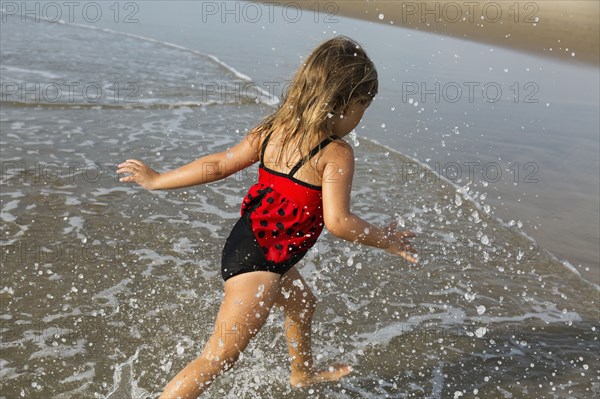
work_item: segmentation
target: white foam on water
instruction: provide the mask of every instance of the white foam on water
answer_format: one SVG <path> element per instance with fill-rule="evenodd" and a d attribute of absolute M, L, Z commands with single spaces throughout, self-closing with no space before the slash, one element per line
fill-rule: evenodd
<path fill-rule="evenodd" d="M 121 364 L 117 364 L 113 373 L 113 388 L 105 397 L 95 393 L 95 398 L 110 399 L 119 399 L 123 398 L 138 399 L 144 399 L 152 397 L 157 397 L 159 393 L 151 393 L 138 386 L 138 382 L 134 377 L 134 363 L 137 362 L 140 351 L 144 346 L 143 344 L 142 346 L 137 348 L 135 354 L 134 354 Z"/>
<path fill-rule="evenodd" d="M 72 390 L 65 392 L 60 393 L 53 396 L 53 399 L 70 399 L 76 397 L 85 397 L 86 394 L 89 394 L 89 389 L 88 387 L 94 382 L 90 381 L 87 381 L 80 386 Z"/>
<path fill-rule="evenodd" d="M 127 105 L 123 108 L 133 109 L 140 108 L 153 108 L 180 109 L 186 109 L 201 107 L 206 107 L 214 105 L 222 105 L 237 104 L 240 102 L 238 101 L 206 100 L 207 101 L 181 101 L 171 102 L 164 104 L 156 102 L 160 99 L 150 98 L 138 99 L 139 104 L 131 105 Z"/>
<path fill-rule="evenodd" d="M 45 327 L 43 332 L 31 330 L 24 331 L 24 340 L 25 342 L 29 341 L 35 343 L 40 349 L 34 352 L 29 355 L 29 360 L 39 358 L 43 359 L 54 358 L 71 358 L 78 355 L 84 355 L 87 353 L 88 341 L 82 338 L 75 341 L 69 340 L 60 344 L 55 346 L 51 342 L 48 346 L 44 338 L 56 335 L 61 336 L 71 333 L 74 330 L 52 327 Z M 53 342 L 57 343 L 61 338 L 52 339 Z"/>
<path fill-rule="evenodd" d="M 124 192 L 130 194 L 132 193 L 132 189 L 131 191 L 128 186 L 120 186 L 116 185 L 108 188 L 100 187 L 97 188 L 93 191 L 90 193 L 94 196 L 108 195 L 109 194 L 119 192 Z"/>
<path fill-rule="evenodd" d="M 130 293 L 130 289 L 126 286 L 132 281 L 129 279 L 124 279 L 115 285 L 111 287 L 101 291 L 95 294 L 92 298 L 96 300 L 101 299 L 107 300 L 105 301 L 107 302 L 100 304 L 104 306 L 107 305 L 113 307 L 119 306 L 119 301 L 116 294 L 123 293 Z"/>
<path fill-rule="evenodd" d="M 8 212 L 17 208 L 19 203 L 20 203 L 20 200 L 13 200 L 3 204 L 3 205 L 0 211 L 0 219 L 5 222 L 13 222 L 16 220 L 16 216 Z"/>
<path fill-rule="evenodd" d="M 24 107 L 33 107 L 37 108 L 42 107 L 62 108 L 85 109 L 124 109 L 128 110 L 137 109 L 146 109 L 150 110 L 167 109 L 180 109 L 203 108 L 215 105 L 229 105 L 240 104 L 240 101 L 235 100 L 229 101 L 214 100 L 198 101 L 177 101 L 165 103 L 161 103 L 159 98 L 147 98 L 136 100 L 136 104 L 131 104 L 127 103 L 123 104 L 107 103 L 94 103 L 90 104 L 82 102 L 77 103 L 71 102 L 46 102 L 40 101 L 30 102 L 15 100 L 6 101 L 7 104 L 17 105 Z M 270 101 L 265 105 L 274 106 L 279 102 Z M 7 137 L 17 138 L 16 136 L 8 134 Z M 64 149 L 59 150 L 69 152 L 72 150 Z M 44 142 L 44 144 L 52 144 L 49 142 Z"/>
<path fill-rule="evenodd" d="M 91 381 L 95 375 L 95 362 L 87 362 L 83 365 L 90 368 L 86 370 L 70 376 L 61 380 L 61 383 L 70 383 L 76 381 L 85 380 L 89 380 Z"/>
<path fill-rule="evenodd" d="M 183 256 L 192 254 L 193 255 L 197 247 L 197 245 L 192 242 L 188 237 L 180 237 L 177 241 L 172 243 L 172 247 L 175 252 Z"/>
<path fill-rule="evenodd" d="M 141 275 L 146 276 L 152 276 L 154 267 L 166 264 L 168 262 L 173 262 L 176 267 L 182 266 L 189 261 L 187 258 L 183 259 L 184 258 L 177 257 L 170 255 L 161 255 L 155 251 L 151 249 L 142 248 L 144 249 L 140 249 L 131 251 L 131 253 L 138 255 L 138 263 L 145 260 L 150 261 L 145 271 L 142 272 Z"/>
<path fill-rule="evenodd" d="M 62 20 L 55 21 L 42 17 L 39 18 L 50 23 L 57 23 L 63 25 L 104 32 L 112 34 L 124 36 L 148 42 L 194 54 L 211 59 L 214 62 L 220 65 L 232 73 L 237 77 L 248 82 L 254 82 L 251 78 L 227 64 L 214 55 L 185 47 L 174 43 L 163 41 L 148 37 L 130 33 L 117 31 L 112 29 L 96 27 L 84 24 L 73 23 Z M 278 97 L 271 94 L 257 85 L 253 86 L 264 96 L 267 98 L 259 101 L 270 106 L 276 106 L 280 101 Z M 4 15 L 6 13 L 5 9 L 0 10 Z"/>
<path fill-rule="evenodd" d="M 81 205 L 81 202 L 77 197 L 73 196 L 67 196 L 65 199 L 65 205 L 70 206 L 76 206 Z"/>
<path fill-rule="evenodd" d="M 521 315 L 509 316 L 489 316 L 481 315 L 466 319 L 469 321 L 480 322 L 488 324 L 523 321 L 530 319 L 537 319 L 549 323 L 553 323 L 578 322 L 583 320 L 578 313 L 573 311 L 559 310 L 556 304 L 545 301 L 541 302 L 531 298 L 532 306 L 534 312 L 527 312 Z"/>
<path fill-rule="evenodd" d="M 354 342 L 356 349 L 361 349 L 370 345 L 389 345 L 390 341 L 395 338 L 422 328 L 434 325 L 441 329 L 445 327 L 478 325 L 482 334 L 478 338 L 485 338 L 485 330 L 493 330 L 496 325 L 501 329 L 508 322 L 519 322 L 535 319 L 540 320 L 548 324 L 553 323 L 567 323 L 578 322 L 582 320 L 578 313 L 564 310 L 558 310 L 555 304 L 536 301 L 538 303 L 533 306 L 534 311 L 514 316 L 496 316 L 476 315 L 469 317 L 463 309 L 444 305 L 432 304 L 421 304 L 421 307 L 438 308 L 443 309 L 442 312 L 411 316 L 404 321 L 390 324 L 369 332 L 364 332 L 356 335 L 361 341 Z M 334 325 L 344 320 L 333 321 Z"/>
<path fill-rule="evenodd" d="M 0 214 L 0 219 L 4 222 L 11 223 L 16 221 L 16 216 L 9 212 L 6 211 L 15 210 L 18 206 L 19 200 L 13 200 L 1 205 Z M 29 229 L 29 225 L 20 225 L 15 223 L 12 227 L 16 226 L 19 230 L 10 236 L 11 237 L 6 236 L 2 237 L 3 242 L 1 243 L 4 245 L 11 245 L 16 242 L 19 237 L 23 236 Z M 2 193 L 0 197 L 18 198 L 22 198 L 26 195 L 19 191 L 16 192 L 6 193 Z"/>
<path fill-rule="evenodd" d="M 15 378 L 21 375 L 26 374 L 26 372 L 19 373 L 17 372 L 17 368 L 9 367 L 10 363 L 4 359 L 0 359 L 0 378 L 4 381 Z"/>
<path fill-rule="evenodd" d="M 46 71 L 42 71 L 31 69 L 27 69 L 11 66 L 2 65 L 2 67 L 0 67 L 0 70 L 2 70 L 10 72 L 17 72 L 35 74 L 42 76 L 49 79 L 58 79 L 62 77 L 60 76 Z"/>
<path fill-rule="evenodd" d="M 67 313 L 65 312 L 53 314 L 49 314 L 43 317 L 42 320 L 46 323 L 48 323 L 54 321 L 54 320 L 73 316 L 79 316 L 83 314 L 80 308 L 76 307 L 77 308 L 73 308 L 71 312 Z"/>
<path fill-rule="evenodd" d="M 72 232 L 74 232 L 79 240 L 80 240 L 84 243 L 87 242 L 87 239 L 83 233 L 82 235 L 83 229 L 84 218 L 77 216 L 73 216 L 71 217 L 65 217 L 66 220 L 68 220 L 69 226 L 63 229 L 63 233 L 66 235 Z"/>
<path fill-rule="evenodd" d="M 430 380 L 432 387 L 431 398 L 441 398 L 443 393 L 444 381 L 445 380 L 443 370 L 444 362 L 438 362 L 437 366 L 434 367 L 431 372 L 432 376 Z"/>

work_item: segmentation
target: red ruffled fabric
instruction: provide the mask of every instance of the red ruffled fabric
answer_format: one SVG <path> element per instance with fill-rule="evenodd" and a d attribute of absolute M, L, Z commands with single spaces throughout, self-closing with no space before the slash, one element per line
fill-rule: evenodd
<path fill-rule="evenodd" d="M 288 177 L 276 174 L 260 165 L 258 183 L 251 186 L 242 203 L 241 210 L 242 217 L 246 212 L 251 212 L 250 217 L 252 230 L 267 259 L 277 263 L 287 260 L 295 253 L 306 251 L 315 244 L 323 229 L 322 193 L 320 188 L 315 188 L 299 183 Z"/>

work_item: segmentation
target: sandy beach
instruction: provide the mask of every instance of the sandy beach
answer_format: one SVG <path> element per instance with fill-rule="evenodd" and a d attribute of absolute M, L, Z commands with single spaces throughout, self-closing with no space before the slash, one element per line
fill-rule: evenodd
<path fill-rule="evenodd" d="M 303 1 L 263 1 L 271 4 L 315 10 L 318 6 L 320 13 L 328 14 L 332 21 L 338 16 L 344 16 L 406 28 L 442 34 L 564 60 L 582 62 L 595 65 L 599 65 L 599 18 L 600 2 L 590 0 L 560 1 L 487 1 L 483 2 L 473 1 L 393 1 L 389 0 L 377 1 L 343 1 L 319 3 L 311 0 Z"/>

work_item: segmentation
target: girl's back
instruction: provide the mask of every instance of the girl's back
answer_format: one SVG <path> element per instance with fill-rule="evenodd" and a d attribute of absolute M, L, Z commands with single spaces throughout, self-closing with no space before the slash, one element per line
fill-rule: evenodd
<path fill-rule="evenodd" d="M 327 137 L 332 137 L 334 140 L 322 148 L 312 157 L 295 171 L 293 178 L 313 186 L 321 186 L 327 163 L 333 159 L 333 156 L 340 147 L 350 148 L 348 144 L 342 139 L 323 132 L 321 136 L 315 139 L 309 141 L 309 147 L 314 148 Z M 282 150 L 284 142 L 281 134 L 275 131 L 270 134 L 263 157 L 265 167 L 272 171 L 288 175 L 292 170 L 307 154 L 301 152 L 299 145 L 289 145 L 283 149 L 281 160 L 277 162 L 277 156 Z M 260 152 L 260 140 L 256 140 L 256 149 Z"/>
<path fill-rule="evenodd" d="M 238 274 L 259 268 L 277 273 L 284 274 L 299 261 L 314 244 L 322 231 L 324 224 L 322 198 L 321 176 L 328 161 L 313 160 L 321 151 L 342 140 L 333 134 L 322 140 L 312 147 L 307 156 L 303 156 L 297 148 L 288 145 L 286 154 L 278 157 L 278 161 L 267 162 L 275 158 L 275 154 L 282 155 L 282 141 L 275 131 L 264 132 L 260 140 L 254 140 L 254 145 L 259 144 L 260 164 L 258 182 L 250 187 L 242 202 L 240 219 L 228 237 L 223 251 L 222 266 L 222 277 L 226 280 Z M 302 170 L 308 171 L 302 176 Z"/>

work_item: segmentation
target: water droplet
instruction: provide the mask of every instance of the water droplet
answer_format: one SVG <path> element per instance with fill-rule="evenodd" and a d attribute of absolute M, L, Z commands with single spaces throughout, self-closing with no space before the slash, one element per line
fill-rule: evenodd
<path fill-rule="evenodd" d="M 304 290 L 304 286 L 301 281 L 300 279 L 296 279 L 292 281 L 293 285 L 301 289 L 302 290 Z"/>
<path fill-rule="evenodd" d="M 352 130 L 352 132 L 350 132 L 348 136 L 349 136 L 351 140 L 352 140 L 355 147 L 358 147 L 360 143 L 359 142 L 357 139 L 357 135 L 355 130 Z"/>
<path fill-rule="evenodd" d="M 462 204 L 462 200 L 459 194 L 455 194 L 455 203 L 457 206 L 461 206 Z"/>
<path fill-rule="evenodd" d="M 265 287 L 264 284 L 260 284 L 258 287 L 258 291 L 256 295 L 255 295 L 258 299 L 258 297 L 262 297 L 262 296 L 264 292 Z"/>

